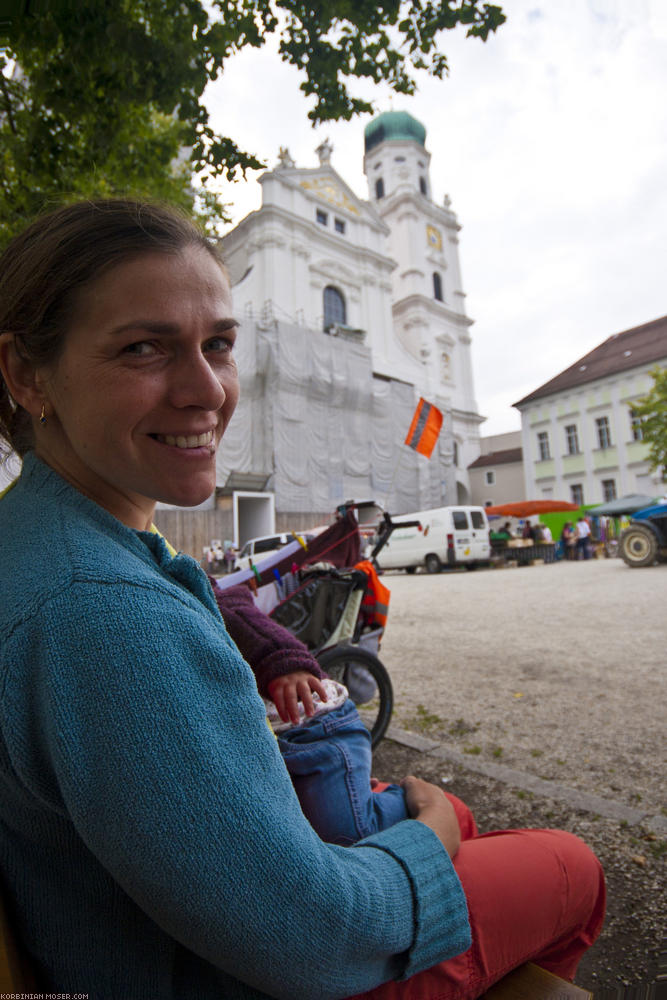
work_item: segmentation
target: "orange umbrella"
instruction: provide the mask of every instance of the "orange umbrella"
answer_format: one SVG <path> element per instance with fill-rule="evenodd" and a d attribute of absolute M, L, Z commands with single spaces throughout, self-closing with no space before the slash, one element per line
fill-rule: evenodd
<path fill-rule="evenodd" d="M 529 500 L 512 502 L 485 507 L 486 514 L 521 518 L 542 513 L 573 511 L 579 510 L 579 505 L 571 502 L 546 499 L 540 500 Z"/>

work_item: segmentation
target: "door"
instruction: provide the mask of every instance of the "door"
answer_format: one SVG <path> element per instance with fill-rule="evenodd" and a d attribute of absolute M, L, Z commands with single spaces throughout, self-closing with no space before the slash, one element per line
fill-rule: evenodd
<path fill-rule="evenodd" d="M 473 539 L 472 528 L 468 513 L 465 509 L 453 509 L 451 513 L 453 529 L 455 562 L 471 562 L 474 558 L 473 551 Z"/>
<path fill-rule="evenodd" d="M 472 546 L 473 556 L 475 560 L 486 561 L 490 558 L 490 546 L 488 522 L 483 511 L 474 509 L 469 512 L 470 516 L 472 531 Z"/>

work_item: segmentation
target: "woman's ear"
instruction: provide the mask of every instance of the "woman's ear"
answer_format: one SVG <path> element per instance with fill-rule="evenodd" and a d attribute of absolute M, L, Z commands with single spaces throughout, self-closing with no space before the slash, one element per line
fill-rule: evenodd
<path fill-rule="evenodd" d="M 14 333 L 9 332 L 0 334 L 0 369 L 10 394 L 16 403 L 29 413 L 35 419 L 39 417 L 46 400 L 43 390 L 43 383 L 36 370 L 28 361 L 21 357 L 16 344 L 16 337 Z"/>

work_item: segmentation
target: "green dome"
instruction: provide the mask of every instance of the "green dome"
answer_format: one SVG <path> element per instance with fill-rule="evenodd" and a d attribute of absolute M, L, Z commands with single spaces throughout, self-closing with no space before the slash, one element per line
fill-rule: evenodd
<path fill-rule="evenodd" d="M 384 141 L 414 141 L 425 147 L 426 131 L 423 125 L 408 113 L 404 111 L 389 111 L 381 114 L 367 125 L 364 130 L 365 153 L 367 153 Z"/>

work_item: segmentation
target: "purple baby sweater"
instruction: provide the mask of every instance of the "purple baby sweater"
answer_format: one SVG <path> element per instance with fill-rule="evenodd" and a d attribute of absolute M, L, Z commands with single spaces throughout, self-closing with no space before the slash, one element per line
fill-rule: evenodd
<path fill-rule="evenodd" d="M 305 670 L 321 679 L 327 676 L 320 668 L 315 658 L 304 644 L 282 626 L 275 622 L 257 607 L 247 585 L 241 584 L 221 590 L 217 587 L 214 578 L 210 578 L 215 597 L 229 635 L 255 674 L 259 693 L 268 698 L 268 685 L 273 679 L 295 671 Z"/>

